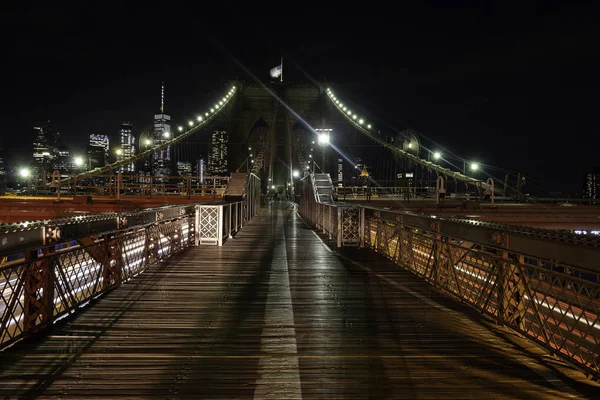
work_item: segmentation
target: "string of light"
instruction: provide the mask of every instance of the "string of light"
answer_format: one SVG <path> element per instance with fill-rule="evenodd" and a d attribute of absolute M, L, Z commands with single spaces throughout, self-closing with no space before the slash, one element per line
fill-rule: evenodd
<path fill-rule="evenodd" d="M 235 93 L 236 88 L 234 85 L 230 90 L 222 99 L 217 102 L 207 111 L 198 115 L 194 121 L 194 119 L 188 120 L 188 125 L 190 129 L 201 125 L 209 121 L 212 116 L 216 115 L 220 109 L 223 109 L 225 105 L 229 102 Z M 184 127 L 182 126 L 178 126 L 178 131 L 183 133 Z"/>
<path fill-rule="evenodd" d="M 336 97 L 331 88 L 327 88 L 327 93 L 333 103 L 339 110 L 342 114 L 346 116 L 348 120 L 364 129 L 365 127 L 370 130 L 372 127 L 372 125 L 368 123 L 362 118 L 353 112 L 347 107 Z"/>
<path fill-rule="evenodd" d="M 390 144 L 376 136 L 375 131 L 370 123 L 366 122 L 365 118 L 360 116 L 355 113 L 338 98 L 335 95 L 331 88 L 327 88 L 326 93 L 333 104 L 344 117 L 372 140 L 389 149 L 394 152 L 401 154 L 408 159 L 419 164 L 423 167 L 434 170 L 446 176 L 451 176 L 458 180 L 470 183 L 478 182 L 477 179 L 468 176 L 441 166 L 434 162 L 422 159 L 418 156 Z M 445 159 L 440 152 L 434 152 L 433 155 L 434 160 Z M 471 163 L 471 170 L 478 169 L 478 163 Z"/>
<path fill-rule="evenodd" d="M 147 148 L 146 150 L 131 157 L 120 160 L 114 163 L 78 174 L 73 177 L 76 179 L 80 179 L 88 175 L 109 172 L 131 162 L 135 162 L 176 143 L 182 140 L 195 132 L 198 128 L 211 120 L 232 99 L 237 88 L 233 86 L 226 95 L 207 111 L 202 116 L 202 113 L 197 116 L 195 120 L 191 120 L 188 122 L 189 128 L 184 132 L 184 126 L 178 126 L 178 131 L 183 133 L 167 141 L 162 144 Z"/>

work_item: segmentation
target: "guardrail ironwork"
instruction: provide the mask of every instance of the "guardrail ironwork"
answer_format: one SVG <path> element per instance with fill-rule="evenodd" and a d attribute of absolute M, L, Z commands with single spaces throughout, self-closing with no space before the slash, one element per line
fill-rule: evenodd
<path fill-rule="evenodd" d="M 311 181 L 308 177 L 303 180 L 299 212 L 318 229 L 336 239 L 338 247 L 345 246 L 343 227 L 363 246 L 371 248 L 434 285 L 548 349 L 552 353 L 572 363 L 597 380 L 600 373 L 600 254 L 600 242 L 598 238 L 575 235 L 567 231 L 548 230 L 452 218 L 447 218 L 340 203 L 318 203 L 312 194 Z"/>
<path fill-rule="evenodd" d="M 191 246 L 208 244 L 221 245 L 257 214 L 260 206 L 260 196 L 256 194 L 260 187 L 260 181 L 254 177 L 249 180 L 249 195 L 240 201 L 164 207 L 132 213 L 107 213 L 56 220 L 33 222 L 29 224 L 7 224 L 0 227 L 0 350 L 36 331 L 46 328 L 59 319 L 75 311 L 103 293 L 120 285 L 145 270 L 148 266 L 164 261 Z"/>

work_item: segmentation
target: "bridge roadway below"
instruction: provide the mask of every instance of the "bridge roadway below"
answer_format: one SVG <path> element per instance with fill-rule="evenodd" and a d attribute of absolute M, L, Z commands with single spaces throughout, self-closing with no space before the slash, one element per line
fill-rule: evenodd
<path fill-rule="evenodd" d="M 340 253 L 330 247 L 298 217 L 293 203 L 273 202 L 222 247 L 203 246 L 191 248 L 166 263 L 155 266 L 97 300 L 73 316 L 58 322 L 46 335 L 22 341 L 0 354 L 0 394 L 1 398 L 82 399 L 155 399 L 316 399 L 333 398 L 356 399 L 437 399 L 441 398 L 538 399 L 594 398 L 599 386 L 530 343 L 442 293 L 368 249 L 349 248 Z"/>

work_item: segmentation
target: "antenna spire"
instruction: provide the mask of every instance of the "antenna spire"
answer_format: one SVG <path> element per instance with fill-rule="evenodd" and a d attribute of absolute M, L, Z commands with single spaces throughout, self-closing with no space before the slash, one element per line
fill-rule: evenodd
<path fill-rule="evenodd" d="M 164 113 L 164 82 L 161 82 L 161 103 L 160 112 L 163 113 Z"/>

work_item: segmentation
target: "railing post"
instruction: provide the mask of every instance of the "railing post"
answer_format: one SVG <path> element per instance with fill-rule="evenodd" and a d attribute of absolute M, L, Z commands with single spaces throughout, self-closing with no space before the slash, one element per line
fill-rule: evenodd
<path fill-rule="evenodd" d="M 333 224 L 332 215 L 332 211 L 333 207 L 331 206 L 329 206 L 329 222 L 328 227 L 329 225 L 328 234 L 329 234 L 328 236 L 331 241 L 332 238 L 331 229 Z"/>
<path fill-rule="evenodd" d="M 342 207 L 337 207 L 337 248 L 342 247 Z"/>
<path fill-rule="evenodd" d="M 233 238 L 232 234 L 233 230 L 233 225 L 232 227 L 233 221 L 233 204 L 230 203 L 228 206 L 229 208 L 229 214 L 228 218 L 229 222 L 228 231 L 228 238 Z"/>
<path fill-rule="evenodd" d="M 359 224 L 359 245 L 361 248 L 364 247 L 365 243 L 365 208 L 361 206 L 360 210 L 359 219 L 360 219 Z"/>
<path fill-rule="evenodd" d="M 524 265 L 524 256 L 519 255 L 518 260 L 519 265 L 509 257 L 509 251 L 502 251 L 502 260 L 499 264 L 499 269 L 497 278 L 498 282 L 497 286 L 498 306 L 498 323 L 503 324 L 513 325 L 519 329 L 524 329 L 524 317 L 526 312 L 525 295 L 526 290 L 524 281 L 525 277 L 520 274 L 520 265 Z M 537 307 L 533 306 L 534 311 L 537 312 Z M 546 328 L 540 325 L 542 331 Z M 504 241 L 508 240 L 504 237 Z"/>
<path fill-rule="evenodd" d="M 23 277 L 24 281 L 23 290 L 23 328 L 25 332 L 33 331 L 38 324 L 38 318 L 42 324 L 52 320 L 54 308 L 54 268 L 50 256 L 53 252 L 53 248 L 49 248 L 48 251 L 42 259 L 38 259 L 38 254 L 36 250 L 25 253 L 26 262 L 26 266 L 23 271 Z M 40 291 L 42 291 L 42 295 L 40 297 Z"/>
<path fill-rule="evenodd" d="M 253 192 L 251 183 L 252 181 L 252 176 L 250 176 L 249 183 L 250 188 L 249 186 L 247 193 L 249 210 L 249 219 L 253 218 L 254 214 L 254 210 L 255 206 L 254 201 L 254 192 Z"/>
<path fill-rule="evenodd" d="M 238 214 L 239 216 L 239 220 L 240 228 L 242 228 L 245 222 L 244 213 L 246 202 L 243 201 L 239 203 L 239 207 L 240 207 Z"/>
<path fill-rule="evenodd" d="M 218 246 L 222 246 L 223 242 L 223 227 L 224 223 L 223 218 L 223 207 L 222 205 L 218 207 L 218 227 L 217 231 L 218 239 Z"/>
<path fill-rule="evenodd" d="M 104 245 L 104 252 L 106 255 L 102 264 L 102 275 L 103 287 L 106 288 L 121 283 L 122 258 L 121 249 L 115 235 L 113 234 L 106 238 L 106 241 Z"/>
<path fill-rule="evenodd" d="M 234 203 L 235 215 L 235 222 L 234 220 L 235 226 L 235 232 L 239 231 L 238 230 L 238 213 L 239 203 Z"/>
<path fill-rule="evenodd" d="M 195 246 L 199 246 L 200 234 L 200 225 L 199 227 L 200 221 L 200 207 L 202 206 L 196 205 L 195 208 L 194 232 L 194 244 Z"/>

